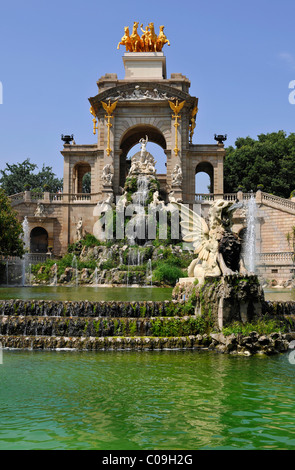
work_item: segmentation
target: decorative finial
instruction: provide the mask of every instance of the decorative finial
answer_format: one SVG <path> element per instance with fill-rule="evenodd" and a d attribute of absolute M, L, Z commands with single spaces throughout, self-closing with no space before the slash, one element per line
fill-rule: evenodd
<path fill-rule="evenodd" d="M 64 145 L 67 145 L 65 144 L 69 145 L 74 138 L 74 137 L 73 133 L 72 135 L 63 135 L 62 133 L 61 138 L 61 140 L 64 141 Z"/>
<path fill-rule="evenodd" d="M 214 138 L 219 144 L 223 144 L 223 142 L 227 140 L 227 134 L 223 135 L 216 135 L 215 133 Z"/>

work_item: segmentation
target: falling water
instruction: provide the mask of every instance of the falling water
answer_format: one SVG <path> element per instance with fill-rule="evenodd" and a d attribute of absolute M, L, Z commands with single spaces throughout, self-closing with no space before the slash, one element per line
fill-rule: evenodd
<path fill-rule="evenodd" d="M 56 262 L 53 266 L 53 272 L 54 274 L 52 284 L 54 286 L 58 285 L 57 284 L 57 265 Z"/>
<path fill-rule="evenodd" d="M 22 269 L 22 285 L 25 286 L 26 284 L 26 273 L 29 255 L 28 254 L 30 247 L 29 226 L 27 218 L 27 216 L 25 216 L 22 224 L 23 232 L 23 238 L 25 253 L 22 260 L 21 259 Z"/>
<path fill-rule="evenodd" d="M 137 182 L 137 191 L 133 194 L 132 199 L 134 204 L 138 204 L 142 206 L 145 206 L 148 194 L 148 192 L 149 180 L 146 175 L 142 175 L 138 177 Z"/>
<path fill-rule="evenodd" d="M 28 277 L 29 281 L 29 285 L 31 285 L 32 273 L 32 265 L 33 264 L 29 263 L 29 275 Z"/>
<path fill-rule="evenodd" d="M 9 284 L 9 272 L 8 261 L 6 261 L 6 283 L 8 287 Z"/>
<path fill-rule="evenodd" d="M 255 273 L 256 261 L 256 227 L 257 207 L 255 197 L 252 195 L 248 202 L 246 223 L 247 223 L 245 240 L 244 253 L 244 258 L 246 267 L 251 273 Z"/>
<path fill-rule="evenodd" d="M 77 260 L 76 255 L 73 256 L 72 265 L 73 270 L 74 268 L 75 278 L 75 283 L 77 287 L 79 283 L 78 280 L 78 273 Z"/>
<path fill-rule="evenodd" d="M 129 273 L 130 271 L 130 267 L 133 266 L 142 266 L 143 262 L 143 254 L 140 250 L 140 248 L 136 246 L 133 246 L 129 248 L 128 257 L 128 265 L 127 282 L 127 286 L 129 285 L 130 277 Z M 134 272 L 131 284 L 133 284 L 137 283 L 137 276 L 135 272 Z"/>
<path fill-rule="evenodd" d="M 27 217 L 26 215 L 25 217 L 22 224 L 23 231 L 23 235 L 24 249 L 27 251 L 29 251 L 30 246 L 29 231 L 29 227 Z"/>
<path fill-rule="evenodd" d="M 149 179 L 146 175 L 142 175 L 138 177 L 137 184 L 137 190 L 132 196 L 132 201 L 136 214 L 132 216 L 132 218 L 127 225 L 126 230 L 126 236 L 128 240 L 129 245 L 133 243 L 136 238 L 145 239 L 146 233 L 146 219 L 145 206 L 147 205 L 147 201 L 149 190 Z"/>
<path fill-rule="evenodd" d="M 152 266 L 151 259 L 149 259 L 147 264 L 146 275 L 146 284 L 148 287 L 148 285 L 152 286 Z"/>
<path fill-rule="evenodd" d="M 96 267 L 94 272 L 94 276 L 93 276 L 94 278 L 94 282 L 96 286 L 98 283 L 98 268 Z"/>

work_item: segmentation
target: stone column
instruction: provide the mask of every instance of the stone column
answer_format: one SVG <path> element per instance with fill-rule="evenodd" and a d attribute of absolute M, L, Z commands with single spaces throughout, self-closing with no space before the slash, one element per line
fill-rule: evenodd
<path fill-rule="evenodd" d="M 31 202 L 31 192 L 29 191 L 25 191 L 24 194 L 24 200 L 27 204 L 27 202 Z"/>

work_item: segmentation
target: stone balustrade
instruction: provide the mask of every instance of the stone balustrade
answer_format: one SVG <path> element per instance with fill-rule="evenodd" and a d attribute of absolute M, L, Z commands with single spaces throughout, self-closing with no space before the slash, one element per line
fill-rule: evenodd
<path fill-rule="evenodd" d="M 293 261 L 294 252 L 274 252 L 272 253 L 261 253 L 257 255 L 259 263 L 260 262 L 283 262 L 287 261 L 289 263 Z"/>

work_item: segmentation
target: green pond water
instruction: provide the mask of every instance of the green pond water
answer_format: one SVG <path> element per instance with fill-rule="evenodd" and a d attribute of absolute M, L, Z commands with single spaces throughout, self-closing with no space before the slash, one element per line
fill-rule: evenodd
<path fill-rule="evenodd" d="M 150 301 L 162 301 L 171 299 L 172 292 L 172 288 L 134 287 L 80 287 L 48 286 L 32 287 L 5 287 L 0 288 L 0 299 L 46 300 L 63 301 L 80 301 L 84 300 L 93 301 Z"/>
<path fill-rule="evenodd" d="M 101 286 L 97 287 L 77 286 L 79 287 L 51 286 L 29 286 L 27 287 L 0 287 L 0 299 L 46 300 L 67 301 L 77 301 L 81 300 L 96 301 L 112 301 L 110 300 L 119 301 L 161 301 L 171 299 L 173 288 L 139 287 L 105 287 Z M 265 296 L 266 300 L 275 300 L 280 301 L 295 300 L 295 290 L 265 289 Z"/>
<path fill-rule="evenodd" d="M 295 403 L 294 398 L 295 366 L 290 363 L 287 354 L 270 357 L 241 357 L 219 354 L 212 351 L 169 351 L 135 352 L 131 351 L 113 352 L 35 351 L 3 350 L 0 368 L 0 450 L 56 449 L 147 450 L 268 449 L 295 449 Z"/>
<path fill-rule="evenodd" d="M 0 450 L 59 449 L 141 450 L 274 449 L 295 449 L 295 402 L 294 397 L 295 365 L 291 363 L 289 353 L 272 357 L 241 357 L 222 354 L 211 351 L 103 351 L 36 351 L 3 349 L 0 354 Z M 26 299 L 77 300 L 162 300 L 171 298 L 172 289 L 84 287 L 75 288 L 57 287 L 0 288 L 0 299 L 20 298 Z M 266 298 L 277 300 L 294 300 L 292 291 L 266 291 Z"/>

